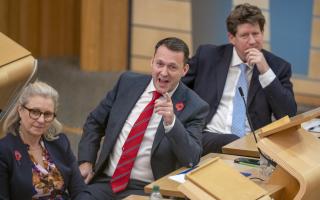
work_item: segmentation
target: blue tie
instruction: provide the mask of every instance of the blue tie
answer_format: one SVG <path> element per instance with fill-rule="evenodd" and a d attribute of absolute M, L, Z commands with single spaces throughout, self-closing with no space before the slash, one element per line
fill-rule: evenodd
<path fill-rule="evenodd" d="M 245 128 L 246 112 L 245 105 L 241 96 L 238 90 L 239 87 L 241 87 L 244 94 L 245 101 L 247 99 L 248 87 L 246 72 L 247 65 L 243 63 L 237 66 L 241 69 L 240 77 L 236 86 L 235 96 L 233 100 L 233 109 L 232 122 L 231 133 L 232 133 L 240 137 L 244 136 L 245 132 Z"/>

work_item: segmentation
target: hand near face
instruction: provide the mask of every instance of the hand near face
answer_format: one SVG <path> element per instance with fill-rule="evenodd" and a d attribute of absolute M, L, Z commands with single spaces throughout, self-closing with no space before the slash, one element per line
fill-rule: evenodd
<path fill-rule="evenodd" d="M 269 67 L 268 63 L 267 63 L 263 54 L 261 51 L 255 48 L 250 48 L 245 51 L 246 59 L 247 63 L 251 66 L 256 65 L 258 70 L 260 73 L 261 74 L 266 73 L 264 72 L 268 71 Z"/>
<path fill-rule="evenodd" d="M 174 117 L 174 113 L 173 106 L 171 98 L 168 93 L 166 93 L 162 96 L 166 97 L 164 99 L 160 99 L 156 100 L 154 109 L 157 114 L 162 115 L 165 125 L 170 125 L 173 123 Z"/>

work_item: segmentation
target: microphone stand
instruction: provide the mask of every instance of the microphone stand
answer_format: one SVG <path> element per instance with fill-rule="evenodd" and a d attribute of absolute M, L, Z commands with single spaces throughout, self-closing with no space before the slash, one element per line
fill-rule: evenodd
<path fill-rule="evenodd" d="M 243 91 L 241 87 L 238 87 L 238 90 L 241 96 L 245 106 L 246 111 L 246 115 L 249 123 L 249 126 L 253 134 L 256 144 L 258 143 L 255 131 L 252 124 L 251 118 L 249 114 L 247 105 L 246 100 L 245 100 Z M 268 161 L 268 163 L 274 167 L 278 164 L 269 158 L 263 153 L 262 152 L 259 147 L 257 147 L 259 154 Z"/>

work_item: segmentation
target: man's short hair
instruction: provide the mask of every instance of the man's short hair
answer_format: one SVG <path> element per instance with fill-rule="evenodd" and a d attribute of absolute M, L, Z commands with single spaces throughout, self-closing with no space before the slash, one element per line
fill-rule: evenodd
<path fill-rule="evenodd" d="M 248 23 L 253 25 L 258 24 L 262 33 L 264 30 L 265 18 L 263 14 L 262 13 L 261 9 L 256 6 L 248 4 L 249 3 L 245 3 L 243 4 L 237 5 L 227 18 L 226 21 L 227 28 L 228 32 L 235 36 L 236 34 L 238 25 Z"/>
<path fill-rule="evenodd" d="M 186 64 L 188 60 L 189 56 L 189 49 L 186 43 L 182 40 L 178 38 L 174 37 L 169 37 L 161 40 L 157 43 L 155 47 L 155 51 L 154 54 L 155 54 L 158 48 L 163 45 L 164 46 L 168 48 L 169 50 L 177 52 L 183 52 L 184 54 L 184 64 Z"/>

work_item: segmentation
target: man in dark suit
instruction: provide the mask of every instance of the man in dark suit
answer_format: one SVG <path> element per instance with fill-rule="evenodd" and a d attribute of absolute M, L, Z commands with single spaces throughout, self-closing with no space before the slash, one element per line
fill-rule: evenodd
<path fill-rule="evenodd" d="M 187 63 L 189 52 L 187 45 L 181 40 L 177 38 L 167 38 L 158 42 L 155 48 L 155 52 L 151 62 L 152 76 L 127 72 L 121 75 L 116 85 L 90 114 L 84 126 L 84 132 L 79 145 L 79 154 L 80 170 L 86 182 L 90 182 L 87 196 L 82 199 L 89 199 L 93 197 L 97 199 L 120 199 L 131 194 L 144 194 L 143 189 L 145 185 L 171 172 L 180 166 L 192 167 L 197 164 L 201 156 L 202 150 L 201 141 L 202 131 L 208 111 L 209 106 L 191 90 L 179 81 L 187 72 L 189 67 Z M 141 137 L 141 141 L 128 148 L 128 143 Z M 146 129 L 136 131 L 145 120 L 151 120 L 145 123 Z M 99 157 L 96 162 L 97 155 L 100 145 L 100 139 L 104 137 Z M 142 117 L 148 109 L 150 116 L 146 119 Z M 132 157 L 128 154 L 136 150 L 136 155 Z M 154 106 L 147 103 L 155 101 Z"/>
<path fill-rule="evenodd" d="M 211 152 L 221 152 L 221 147 L 243 136 L 247 133 L 251 131 L 245 113 L 245 107 L 238 88 L 241 87 L 247 102 L 249 115 L 252 120 L 253 129 L 257 129 L 271 122 L 273 116 L 278 119 L 287 115 L 292 116 L 296 114 L 296 104 L 290 80 L 291 76 L 291 65 L 281 58 L 263 49 L 263 38 L 265 19 L 259 8 L 246 3 L 236 6 L 228 17 L 226 21 L 228 33 L 229 44 L 219 46 L 209 45 L 201 45 L 198 49 L 195 55 L 189 62 L 190 69 L 188 74 L 181 80 L 210 105 L 210 111 L 207 117 L 202 141 L 204 154 Z"/>

